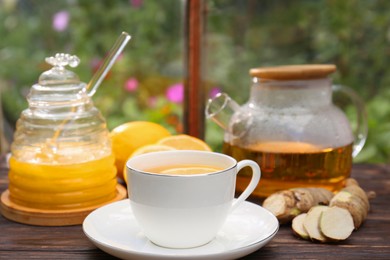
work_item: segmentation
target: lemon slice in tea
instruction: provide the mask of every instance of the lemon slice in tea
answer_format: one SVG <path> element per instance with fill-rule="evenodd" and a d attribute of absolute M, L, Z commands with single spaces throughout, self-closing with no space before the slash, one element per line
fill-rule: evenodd
<path fill-rule="evenodd" d="M 163 174 L 182 175 L 183 175 L 202 174 L 215 172 L 219 170 L 219 169 L 208 167 L 200 167 L 188 166 L 190 167 L 186 167 L 174 168 L 168 169 L 161 172 Z"/>

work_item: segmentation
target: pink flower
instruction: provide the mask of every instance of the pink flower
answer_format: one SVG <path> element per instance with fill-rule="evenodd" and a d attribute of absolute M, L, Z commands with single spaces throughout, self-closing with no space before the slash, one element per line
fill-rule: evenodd
<path fill-rule="evenodd" d="M 124 56 L 123 53 L 120 53 L 117 58 L 116 61 L 120 61 L 123 57 Z M 108 53 L 107 54 L 108 56 Z"/>
<path fill-rule="evenodd" d="M 221 89 L 218 87 L 214 87 L 210 90 L 209 95 L 209 97 L 212 98 L 214 98 L 217 94 L 221 92 Z"/>
<path fill-rule="evenodd" d="M 93 58 L 90 63 L 91 69 L 92 67 L 92 72 L 95 73 L 99 69 L 103 62 L 104 61 L 99 58 Z M 110 71 L 108 71 L 107 76 L 106 74 L 105 79 L 109 79 L 111 76 L 112 72 Z"/>
<path fill-rule="evenodd" d="M 182 103 L 184 98 L 184 87 L 182 83 L 179 83 L 169 86 L 166 92 L 166 96 L 168 100 L 174 103 Z"/>
<path fill-rule="evenodd" d="M 66 11 L 62 11 L 55 13 L 53 17 L 52 25 L 54 29 L 55 30 L 59 32 L 66 30 L 68 26 L 70 17 L 68 12 Z"/>
<path fill-rule="evenodd" d="M 153 96 L 150 96 L 148 99 L 147 103 L 149 107 L 153 108 L 156 107 L 158 99 L 157 101 L 157 97 Z"/>
<path fill-rule="evenodd" d="M 90 64 L 93 70 L 96 71 L 99 67 L 101 63 L 101 62 L 100 58 L 95 58 L 97 57 L 93 58 L 92 58 L 90 62 Z"/>
<path fill-rule="evenodd" d="M 130 78 L 125 82 L 125 86 L 124 87 L 126 91 L 131 92 L 135 92 L 133 91 L 137 90 L 139 83 L 137 79 L 135 78 Z"/>
<path fill-rule="evenodd" d="M 140 8 L 142 6 L 143 2 L 143 0 L 131 0 L 129 1 L 132 7 L 136 8 Z"/>

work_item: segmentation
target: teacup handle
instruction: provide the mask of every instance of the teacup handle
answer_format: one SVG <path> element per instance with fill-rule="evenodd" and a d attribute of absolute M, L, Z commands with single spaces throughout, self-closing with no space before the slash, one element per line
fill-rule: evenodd
<path fill-rule="evenodd" d="M 232 211 L 238 207 L 242 202 L 246 200 L 255 189 L 257 186 L 260 180 L 261 176 L 261 171 L 259 165 L 255 162 L 251 160 L 243 160 L 239 162 L 238 161 L 236 175 L 238 174 L 241 169 L 247 166 L 249 166 L 252 170 L 252 177 L 250 182 L 247 187 L 232 205 L 231 210 Z"/>

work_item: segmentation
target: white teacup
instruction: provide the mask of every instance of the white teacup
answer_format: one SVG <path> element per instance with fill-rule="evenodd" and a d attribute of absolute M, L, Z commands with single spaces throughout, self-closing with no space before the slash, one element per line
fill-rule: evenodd
<path fill-rule="evenodd" d="M 255 189 L 261 177 L 261 173 L 258 164 L 250 160 L 237 161 L 231 157 L 220 153 L 201 151 L 190 151 L 176 150 L 143 154 L 132 158 L 127 161 L 127 174 L 129 199 L 134 216 L 141 227 L 146 237 L 159 246 L 173 248 L 188 248 L 200 246 L 210 242 L 221 228 L 230 212 L 239 206 Z M 182 175 L 169 173 L 178 170 L 166 169 L 162 171 L 167 173 L 155 173 L 158 168 L 174 165 L 173 169 L 183 165 L 200 165 L 211 168 L 216 167 L 216 172 Z M 248 186 L 242 194 L 234 201 L 236 178 L 237 173 L 245 166 L 252 167 L 252 178 Z"/>

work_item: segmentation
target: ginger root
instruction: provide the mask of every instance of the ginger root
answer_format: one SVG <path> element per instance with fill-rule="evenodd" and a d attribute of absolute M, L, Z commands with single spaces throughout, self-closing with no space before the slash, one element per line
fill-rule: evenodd
<path fill-rule="evenodd" d="M 318 205 L 311 208 L 307 213 L 303 213 L 294 218 L 292 222 L 293 223 L 292 228 L 294 233 L 298 236 L 304 239 L 311 239 L 312 241 L 325 242 L 330 242 L 344 240 L 349 237 L 354 229 L 354 225 L 352 217 L 349 211 L 343 208 L 340 208 L 336 206 L 333 207 Z"/>
<path fill-rule="evenodd" d="M 333 240 L 331 241 L 338 241 L 347 239 L 350 236 L 354 229 L 353 219 L 351 215 L 348 210 L 335 206 L 334 207 L 330 207 L 322 212 L 319 224 L 319 228 L 322 233 L 327 241 Z"/>
<path fill-rule="evenodd" d="M 323 242 L 326 241 L 326 237 L 323 234 L 323 233 L 319 227 L 320 219 L 323 213 L 324 212 L 328 210 L 328 206 L 327 206 L 317 205 L 319 206 L 315 206 L 310 209 L 302 223 L 304 228 L 308 234 L 310 238 L 310 239 Z"/>
<path fill-rule="evenodd" d="M 329 204 L 329 206 L 335 206 L 347 209 L 351 213 L 354 223 L 355 229 L 358 229 L 366 218 L 370 208 L 369 201 L 367 194 L 359 185 L 357 182 L 347 182 L 347 186 L 337 193 L 332 199 Z"/>
<path fill-rule="evenodd" d="M 357 182 L 352 180 L 347 182 L 347 186 L 335 195 L 330 201 L 328 206 L 314 206 L 306 213 L 300 214 L 292 220 L 293 223 L 292 228 L 295 234 L 305 239 L 310 239 L 314 241 L 327 242 L 345 240 L 351 235 L 353 231 L 359 228 L 367 216 L 369 209 L 369 199 L 367 193 L 361 188 Z"/>
<path fill-rule="evenodd" d="M 294 233 L 298 236 L 304 239 L 309 239 L 310 237 L 308 233 L 303 225 L 305 219 L 307 215 L 307 213 L 301 213 L 301 214 L 295 217 L 292 221 L 292 228 Z"/>
<path fill-rule="evenodd" d="M 263 207 L 268 210 L 276 216 L 281 224 L 285 223 L 289 223 L 293 218 L 302 213 L 306 213 L 313 207 L 317 205 L 328 205 L 330 202 L 334 194 L 328 190 L 321 188 L 295 188 L 292 189 L 281 191 L 275 193 L 266 198 L 263 203 Z"/>

